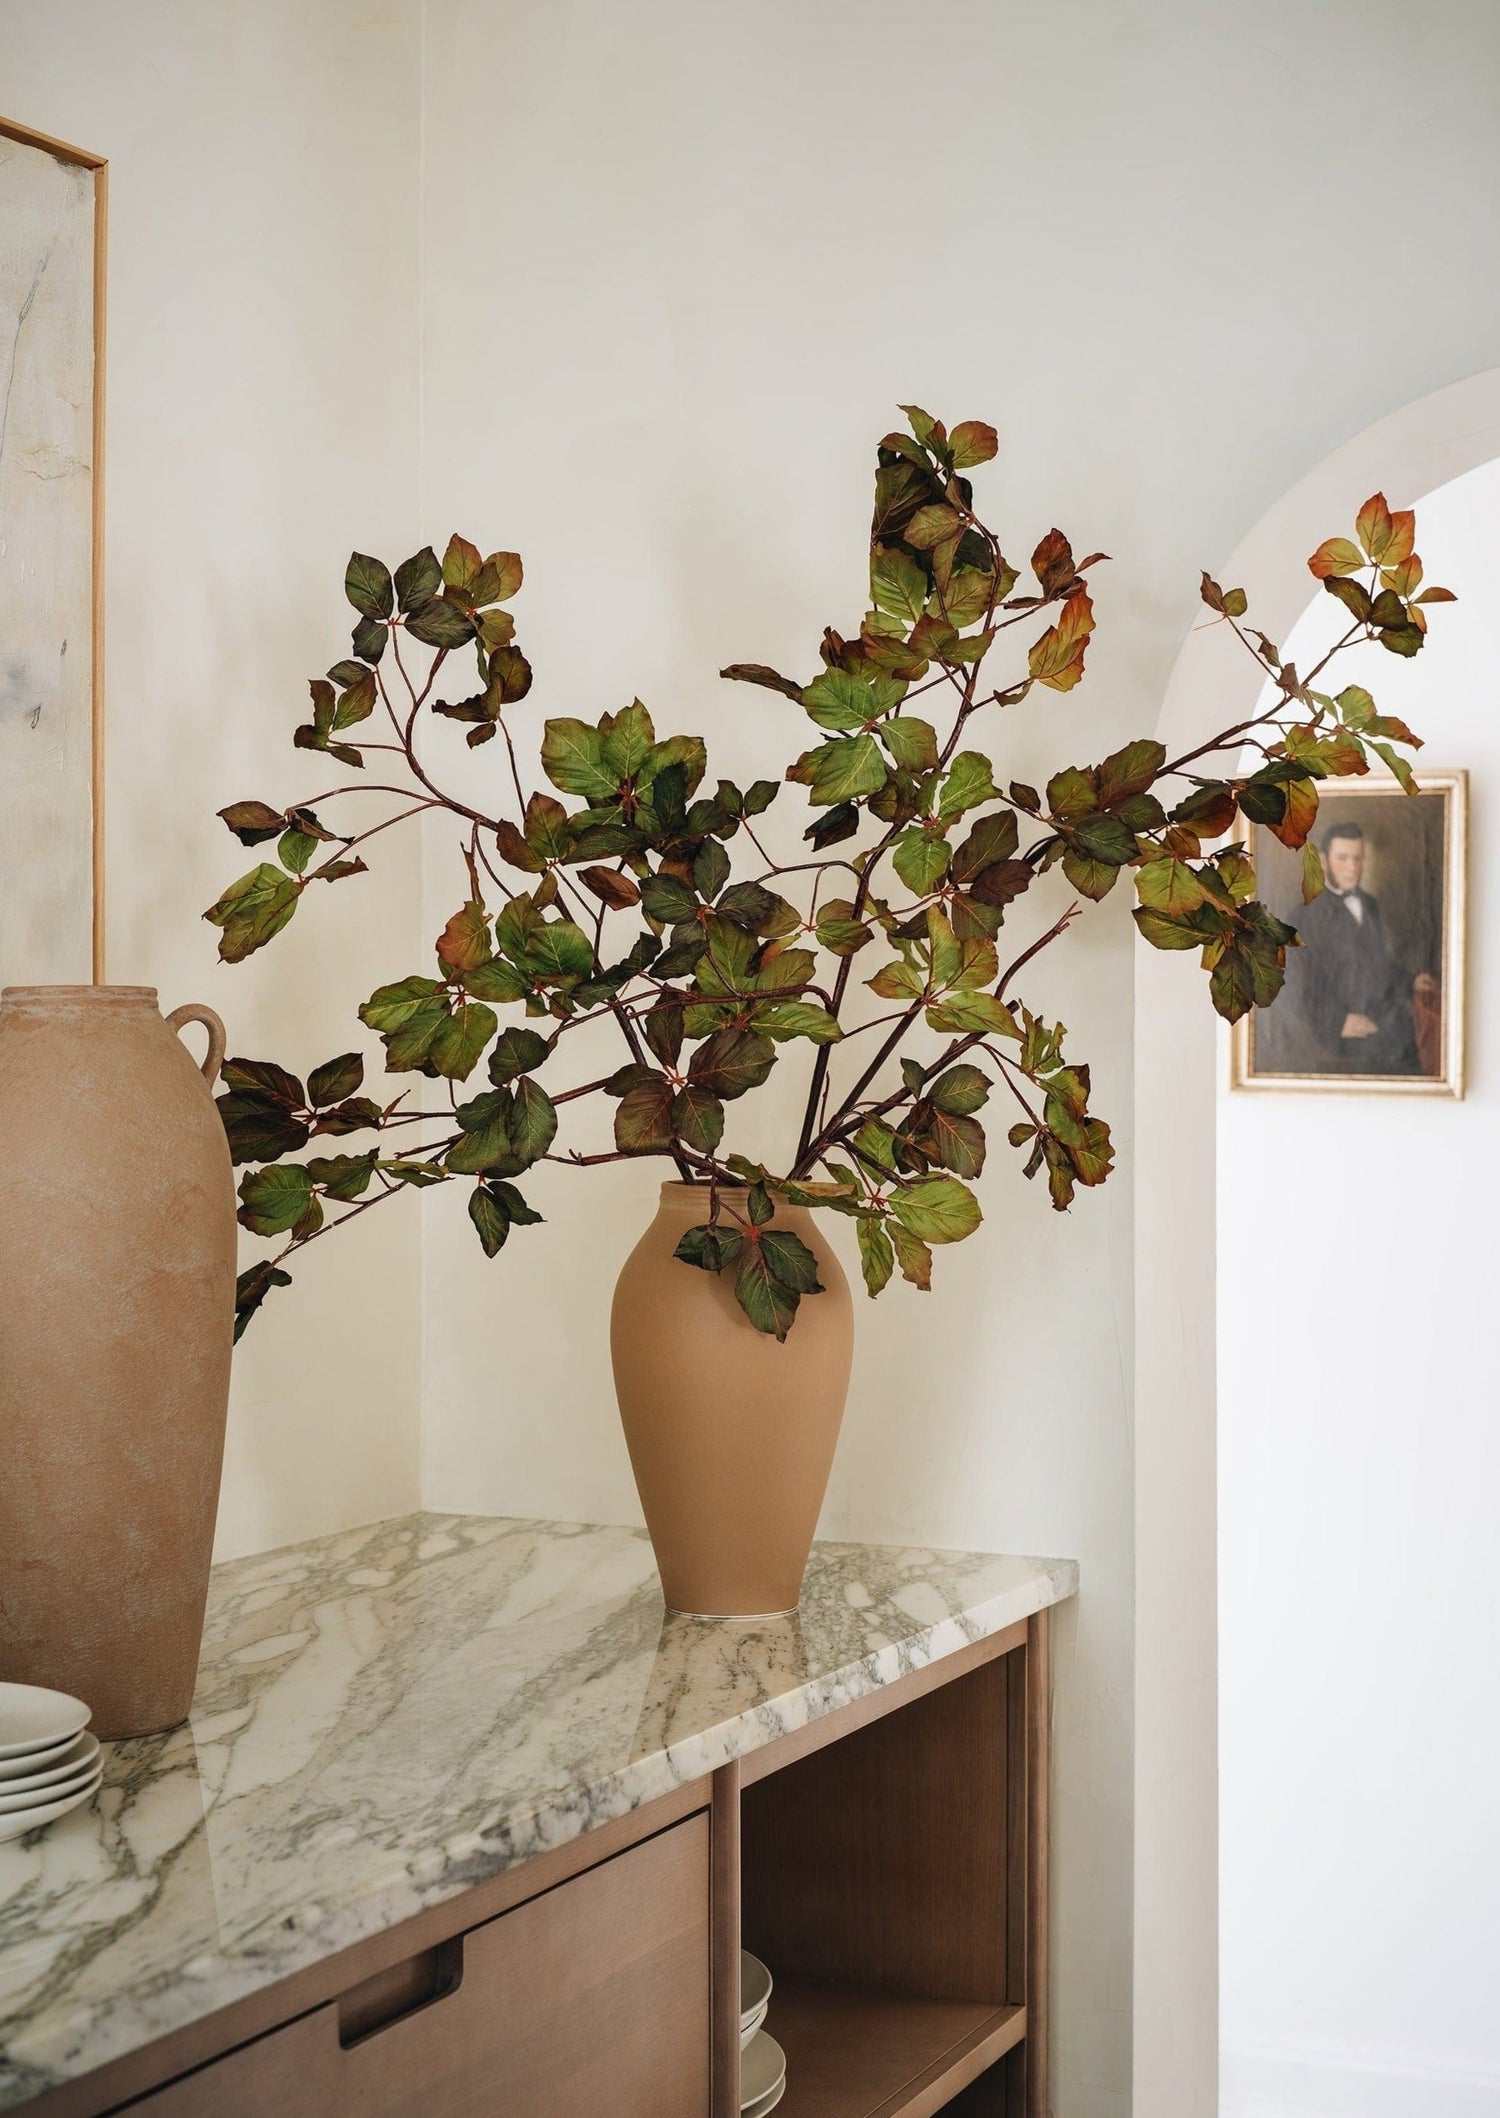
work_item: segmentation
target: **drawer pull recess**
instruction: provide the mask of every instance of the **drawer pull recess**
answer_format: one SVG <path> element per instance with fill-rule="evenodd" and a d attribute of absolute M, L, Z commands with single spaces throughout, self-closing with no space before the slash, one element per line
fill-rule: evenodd
<path fill-rule="evenodd" d="M 463 1975 L 463 1935 L 459 1935 L 377 1974 L 343 1994 L 338 2001 L 339 2043 L 345 2050 L 458 1991 Z"/>

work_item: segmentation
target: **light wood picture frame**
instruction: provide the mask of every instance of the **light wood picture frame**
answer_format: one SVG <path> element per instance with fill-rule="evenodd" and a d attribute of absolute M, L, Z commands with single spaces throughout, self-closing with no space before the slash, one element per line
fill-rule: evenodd
<path fill-rule="evenodd" d="M 53 334 L 77 337 L 76 356 L 88 355 L 87 463 L 86 586 L 79 582 L 80 567 L 56 568 L 46 539 L 32 541 L 22 509 L 5 505 L 7 564 L 14 570 L 9 590 L 37 628 L 58 633 L 64 652 L 81 626 L 87 627 L 89 668 L 86 686 L 71 683 L 54 699 L 47 681 L 39 685 L 23 627 L 12 616 L 0 639 L 0 711 L 9 706 L 11 725 L 37 729 L 45 704 L 75 720 L 54 745 L 40 746 L 34 767 L 12 741 L 5 763 L 14 801 L 24 801 L 28 772 L 35 774 L 42 813 L 59 810 L 65 840 L 50 863 L 46 844 L 0 846 L 0 880 L 12 908 L 0 982 L 103 982 L 105 974 L 104 834 L 104 458 L 108 163 L 105 157 L 0 116 L 0 241 L 28 224 L 22 189 L 49 165 L 84 176 L 68 202 L 74 229 L 57 231 L 65 255 L 82 222 L 92 249 L 87 269 L 70 256 L 75 292 L 50 315 L 36 302 L 54 249 L 49 242 L 33 259 L 15 254 L 5 284 L 21 289 L 0 400 L 20 417 L 15 386 L 32 308 Z M 13 426 L 8 438 L 0 428 L 0 501 L 5 500 L 4 443 L 20 450 L 28 439 Z M 55 614 L 38 608 L 54 582 L 61 600 Z M 48 374 L 47 354 L 39 354 L 35 376 Z M 63 483 L 49 467 L 41 483 Z M 7 163 L 14 188 L 6 195 Z"/>
<path fill-rule="evenodd" d="M 1312 841 L 1319 849 L 1330 884 L 1308 907 L 1301 904 L 1301 853 L 1283 848 L 1266 826 L 1248 826 L 1258 894 L 1273 913 L 1298 929 L 1302 945 L 1288 951 L 1287 985 L 1271 1008 L 1252 1010 L 1231 1033 L 1231 1088 L 1235 1091 L 1463 1096 L 1464 1090 L 1468 775 L 1457 770 L 1418 770 L 1419 793 L 1408 796 L 1390 775 L 1323 782 Z"/>

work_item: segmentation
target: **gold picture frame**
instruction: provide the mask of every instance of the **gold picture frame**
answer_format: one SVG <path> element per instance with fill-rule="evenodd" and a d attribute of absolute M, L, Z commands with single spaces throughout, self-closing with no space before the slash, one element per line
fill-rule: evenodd
<path fill-rule="evenodd" d="M 107 158 L 0 116 L 0 136 L 91 172 L 93 188 L 91 470 L 90 624 L 91 636 L 90 694 L 90 838 L 91 860 L 90 971 L 92 983 L 105 982 L 104 704 L 104 454 L 106 314 L 106 273 L 109 165 Z"/>
<path fill-rule="evenodd" d="M 1343 948 L 1329 925 L 1329 911 L 1308 916 L 1301 904 L 1301 853 L 1287 850 L 1265 826 L 1248 825 L 1248 846 L 1257 868 L 1257 893 L 1276 916 L 1307 932 L 1303 947 L 1288 951 L 1288 984 L 1270 1010 L 1254 1009 L 1232 1028 L 1230 1086 L 1234 1091 L 1464 1096 L 1468 774 L 1457 769 L 1419 771 L 1417 796 L 1408 796 L 1391 775 L 1323 782 L 1312 840 L 1322 850 L 1330 834 L 1359 847 L 1354 889 L 1324 893 L 1330 906 L 1345 893 L 1374 907 L 1372 923 L 1398 977 L 1391 986 L 1391 1021 L 1378 1026 L 1365 1014 L 1343 1016 L 1361 1026 L 1352 1038 L 1328 1027 L 1343 1007 L 1330 948 Z M 1388 905 L 1381 906 L 1382 868 Z M 1379 1070 L 1392 1054 L 1401 1063 Z"/>

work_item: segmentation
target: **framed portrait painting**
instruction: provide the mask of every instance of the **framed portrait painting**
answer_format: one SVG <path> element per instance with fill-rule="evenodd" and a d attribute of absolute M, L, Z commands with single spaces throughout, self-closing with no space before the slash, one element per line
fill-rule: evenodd
<path fill-rule="evenodd" d="M 0 117 L 0 984 L 85 983 L 102 977 L 102 490 L 104 263 L 107 169 L 102 158 Z"/>
<path fill-rule="evenodd" d="M 1408 796 L 1392 778 L 1324 781 L 1312 838 L 1326 879 L 1322 893 L 1302 903 L 1302 854 L 1285 848 L 1265 827 L 1251 826 L 1249 848 L 1256 865 L 1259 895 L 1274 914 L 1296 928 L 1302 945 L 1288 950 L 1286 987 L 1271 1008 L 1251 1010 L 1232 1035 L 1232 1087 L 1244 1089 L 1463 1095 L 1467 774 L 1461 771 L 1418 771 L 1420 792 Z"/>

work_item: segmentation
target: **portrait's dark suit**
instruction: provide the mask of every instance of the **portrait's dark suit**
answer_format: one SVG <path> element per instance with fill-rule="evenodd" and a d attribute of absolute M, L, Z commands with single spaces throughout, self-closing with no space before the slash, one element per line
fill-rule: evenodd
<path fill-rule="evenodd" d="M 1410 978 L 1391 953 L 1378 901 L 1363 890 L 1340 895 L 1329 888 L 1304 908 L 1298 923 L 1304 944 L 1298 982 L 1303 1012 L 1327 1064 L 1342 1072 L 1388 1075 L 1420 1072 L 1414 1028 Z M 1349 1014 L 1362 1014 L 1377 1025 L 1375 1035 L 1344 1037 L 1342 1028 Z"/>

